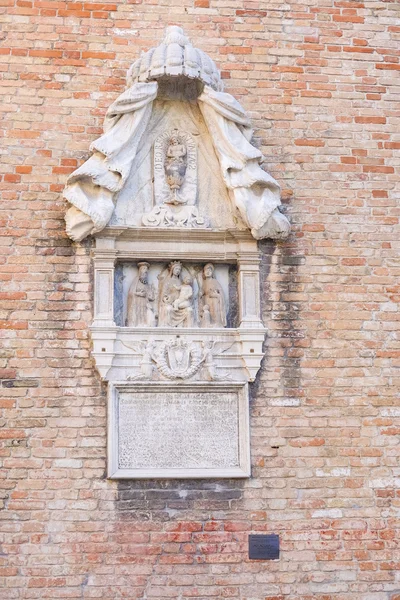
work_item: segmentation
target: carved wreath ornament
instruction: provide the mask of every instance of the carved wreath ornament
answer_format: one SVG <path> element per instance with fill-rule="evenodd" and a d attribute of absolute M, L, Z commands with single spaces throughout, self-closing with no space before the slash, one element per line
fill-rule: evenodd
<path fill-rule="evenodd" d="M 158 369 L 163 376 L 169 379 L 188 379 L 197 373 L 203 361 L 202 351 L 192 343 L 189 344 L 178 337 L 177 339 L 165 342 L 161 345 L 156 363 Z"/>
<path fill-rule="evenodd" d="M 133 345 L 123 342 L 124 345 L 134 351 L 134 353 L 142 356 L 140 363 L 140 374 L 127 377 L 131 380 L 138 379 L 151 379 L 153 372 L 153 365 L 155 365 L 160 375 L 167 379 L 173 380 L 180 379 L 189 379 L 195 375 L 200 369 L 203 366 L 207 372 L 207 379 L 211 380 L 220 379 L 228 379 L 229 375 L 225 373 L 218 376 L 216 370 L 216 366 L 214 362 L 214 357 L 231 347 L 233 343 L 223 344 L 218 344 L 215 342 L 203 342 L 199 345 L 193 342 L 190 342 L 178 337 L 164 342 L 157 347 L 154 340 L 150 340 L 146 343 L 141 343 Z"/>

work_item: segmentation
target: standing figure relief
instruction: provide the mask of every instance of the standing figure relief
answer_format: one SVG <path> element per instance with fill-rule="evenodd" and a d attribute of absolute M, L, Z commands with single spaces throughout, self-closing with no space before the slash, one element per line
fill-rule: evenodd
<path fill-rule="evenodd" d="M 205 228 L 209 226 L 199 212 L 197 190 L 198 165 L 197 154 L 197 145 L 190 133 L 176 129 L 167 130 L 157 136 L 153 145 L 153 168 L 154 204 L 151 210 L 142 214 L 142 224 L 147 227 Z"/>
<path fill-rule="evenodd" d="M 138 269 L 138 273 L 129 289 L 127 304 L 127 312 L 126 325 L 130 327 L 154 327 L 156 324 L 155 314 L 152 305 L 155 299 L 155 291 L 153 286 L 148 282 L 148 276 L 150 264 L 146 262 L 139 262 L 137 265 Z"/>
<path fill-rule="evenodd" d="M 201 327 L 225 327 L 227 323 L 224 293 L 221 285 L 215 277 L 215 269 L 213 263 L 208 263 L 203 267 L 202 275 L 199 279 L 200 283 L 200 321 Z"/>
<path fill-rule="evenodd" d="M 146 262 L 137 263 L 138 273 L 128 290 L 126 326 L 131 327 L 197 327 L 206 328 L 227 327 L 227 305 L 223 288 L 220 282 L 216 279 L 215 268 L 212 263 L 208 263 L 202 268 L 184 265 L 179 261 L 172 261 L 169 265 L 162 269 L 157 278 L 158 290 L 155 289 L 155 285 L 149 282 L 149 274 L 150 264 Z"/>
<path fill-rule="evenodd" d="M 178 191 L 181 187 L 185 178 L 187 166 L 187 150 L 186 145 L 176 130 L 171 136 L 166 152 L 164 167 L 166 176 L 166 180 L 171 190 L 172 194 L 170 198 L 165 203 L 174 205 L 186 204 L 187 199 L 182 198 L 178 195 Z"/>

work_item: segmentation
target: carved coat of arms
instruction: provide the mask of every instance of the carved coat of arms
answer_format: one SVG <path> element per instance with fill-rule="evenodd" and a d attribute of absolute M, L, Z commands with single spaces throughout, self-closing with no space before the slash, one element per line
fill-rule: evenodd
<path fill-rule="evenodd" d="M 198 373 L 201 367 L 204 367 L 208 380 L 230 379 L 230 375 L 226 373 L 217 374 L 217 370 L 213 358 L 231 348 L 232 343 L 223 344 L 214 342 L 202 343 L 190 342 L 179 337 L 161 343 L 156 349 L 154 341 L 150 339 L 147 343 L 141 343 L 134 345 L 122 342 L 125 346 L 133 350 L 137 354 L 141 355 L 140 368 L 141 374 L 131 376 L 127 379 L 151 379 L 153 371 L 152 364 L 155 364 L 160 375 L 164 378 L 173 380 L 180 379 L 189 379 Z"/>

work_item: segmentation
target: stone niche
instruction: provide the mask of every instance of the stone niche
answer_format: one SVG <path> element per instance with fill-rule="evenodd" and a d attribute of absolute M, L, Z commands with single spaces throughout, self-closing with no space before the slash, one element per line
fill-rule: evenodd
<path fill-rule="evenodd" d="M 219 72 L 208 56 L 192 46 L 179 27 L 169 27 L 162 43 L 141 56 L 128 71 L 126 91 L 111 105 L 106 116 L 103 135 L 92 144 L 93 156 L 69 177 L 64 194 L 70 205 L 66 215 L 67 232 L 76 243 L 90 235 L 94 235 L 94 318 L 91 328 L 94 358 L 101 377 L 108 382 L 108 475 L 112 478 L 161 478 L 250 477 L 250 450 L 248 416 L 248 382 L 254 381 L 263 355 L 262 348 L 266 330 L 260 316 L 260 293 L 258 239 L 287 237 L 290 227 L 280 208 L 279 184 L 259 166 L 262 156 L 251 143 L 251 126 L 245 111 L 231 95 L 223 92 Z"/>

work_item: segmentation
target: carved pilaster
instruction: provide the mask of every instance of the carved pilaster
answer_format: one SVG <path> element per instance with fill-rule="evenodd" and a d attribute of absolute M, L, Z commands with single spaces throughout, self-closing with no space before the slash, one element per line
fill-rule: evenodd
<path fill-rule="evenodd" d="M 117 253 L 115 249 L 115 241 L 112 239 L 102 239 L 97 242 L 96 248 L 93 253 L 94 265 L 95 292 L 94 299 L 94 317 L 93 326 L 102 327 L 106 327 L 115 326 L 114 317 L 114 275 Z"/>

